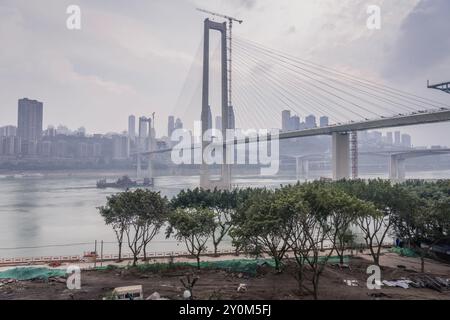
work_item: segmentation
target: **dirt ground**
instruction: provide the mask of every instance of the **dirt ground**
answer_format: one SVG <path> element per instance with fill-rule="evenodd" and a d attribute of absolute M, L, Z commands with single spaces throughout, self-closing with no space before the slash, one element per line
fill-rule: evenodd
<path fill-rule="evenodd" d="M 58 300 L 85 300 L 102 299 L 110 294 L 115 287 L 138 285 L 143 285 L 144 299 L 156 291 L 163 297 L 170 299 L 182 299 L 183 287 L 179 279 L 190 273 L 195 272 L 200 276 L 193 290 L 195 299 L 252 300 L 286 300 L 313 299 L 311 294 L 299 294 L 297 281 L 294 277 L 294 266 L 288 266 L 282 274 L 275 274 L 271 267 L 261 267 L 257 276 L 251 277 L 244 274 L 233 273 L 220 270 L 202 270 L 198 272 L 194 269 L 186 267 L 157 272 L 144 272 L 133 269 L 121 269 L 94 271 L 83 271 L 81 275 L 81 290 L 72 291 L 67 289 L 64 279 L 59 279 L 23 281 L 6 284 L 0 287 L 0 300 L 24 299 L 39 300 L 43 299 Z M 450 300 L 450 291 L 439 292 L 428 288 L 412 288 L 406 289 L 383 286 L 381 290 L 368 290 L 366 286 L 367 277 L 366 270 L 371 263 L 368 257 L 352 257 L 348 268 L 342 268 L 337 265 L 327 266 L 320 280 L 319 299 L 342 300 L 392 299 L 397 300 L 413 300 L 417 299 Z M 400 257 L 394 254 L 384 254 L 382 261 L 385 265 L 382 269 L 382 280 L 391 280 L 414 277 L 419 274 L 416 268 L 417 259 Z M 427 274 L 446 278 L 450 278 L 450 266 L 427 259 Z M 246 284 L 248 289 L 244 292 L 236 292 L 239 284 Z M 357 280 L 359 286 L 348 286 L 344 280 Z"/>

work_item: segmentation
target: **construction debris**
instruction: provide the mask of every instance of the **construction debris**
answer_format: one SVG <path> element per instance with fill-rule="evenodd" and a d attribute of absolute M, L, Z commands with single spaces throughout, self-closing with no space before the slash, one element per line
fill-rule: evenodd
<path fill-rule="evenodd" d="M 444 279 L 440 277 L 434 277 L 427 275 L 419 275 L 414 277 L 414 282 L 410 285 L 416 288 L 428 288 L 441 292 L 450 290 L 450 279 Z"/>
<path fill-rule="evenodd" d="M 402 288 L 407 289 L 409 288 L 409 284 L 413 282 L 412 281 L 405 279 L 400 279 L 402 280 L 398 280 L 388 281 L 386 280 L 382 281 L 382 284 L 390 287 L 398 287 Z"/>
<path fill-rule="evenodd" d="M 242 284 L 242 283 L 238 286 L 237 291 L 238 292 L 246 292 L 247 290 L 247 284 Z"/>
<path fill-rule="evenodd" d="M 410 279 L 402 278 L 398 280 L 393 280 L 389 281 L 385 280 L 382 283 L 387 286 L 392 287 L 400 287 L 406 289 L 411 287 L 416 288 L 427 288 L 435 290 L 441 292 L 445 291 L 450 290 L 450 279 L 444 279 L 440 277 L 434 277 L 427 275 L 418 275 Z"/>
<path fill-rule="evenodd" d="M 345 284 L 346 282 L 347 286 L 358 287 L 358 285 L 359 285 L 357 280 L 343 280 Z"/>
<path fill-rule="evenodd" d="M 146 300 L 160 300 L 161 297 L 159 293 L 157 292 L 155 292 L 149 296 Z"/>

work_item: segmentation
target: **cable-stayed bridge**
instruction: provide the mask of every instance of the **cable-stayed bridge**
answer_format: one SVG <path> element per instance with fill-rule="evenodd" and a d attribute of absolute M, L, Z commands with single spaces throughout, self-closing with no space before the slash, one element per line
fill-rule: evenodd
<path fill-rule="evenodd" d="M 228 50 L 227 24 L 216 22 L 206 19 L 204 23 L 204 34 L 201 55 L 201 63 L 196 64 L 202 68 L 195 72 L 195 76 L 202 75 L 199 84 L 195 89 L 191 99 L 181 99 L 180 103 L 189 114 L 196 113 L 202 122 L 202 134 L 211 128 L 212 122 L 210 96 L 215 93 L 220 105 L 220 128 L 225 138 L 227 129 L 239 129 L 279 128 L 282 121 L 281 114 L 284 109 L 305 117 L 313 114 L 327 117 L 327 123 L 320 126 L 309 126 L 298 121 L 290 128 L 281 132 L 278 139 L 283 140 L 322 135 L 332 136 L 332 150 L 331 154 L 334 179 L 350 178 L 353 167 L 357 167 L 357 144 L 356 133 L 360 131 L 450 121 L 450 106 L 445 103 L 402 91 L 395 88 L 314 63 L 252 41 L 237 37 L 233 37 L 233 50 Z M 211 184 L 208 166 L 203 161 L 200 185 L 205 188 L 214 187 L 230 188 L 231 184 L 231 166 L 224 161 L 222 168 L 221 181 Z M 210 31 L 218 31 L 220 35 L 218 59 L 211 58 Z M 223 148 L 231 144 L 239 145 L 249 143 L 247 139 L 235 139 L 223 142 Z M 170 152 L 172 148 L 142 151 L 141 155 Z M 197 148 L 206 148 L 212 141 L 203 141 L 200 145 L 192 145 L 192 149 Z M 219 85 L 211 79 L 215 71 L 219 73 Z M 188 84 L 196 83 L 191 79 L 187 79 Z M 260 142 L 267 137 L 258 137 Z M 230 107 L 234 114 L 230 118 Z M 229 104 L 233 95 L 233 105 Z"/>

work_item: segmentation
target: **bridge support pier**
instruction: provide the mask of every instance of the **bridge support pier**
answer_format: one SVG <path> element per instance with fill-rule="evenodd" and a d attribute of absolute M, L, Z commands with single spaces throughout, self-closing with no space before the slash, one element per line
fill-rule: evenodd
<path fill-rule="evenodd" d="M 307 180 L 309 175 L 309 160 L 304 159 L 300 157 L 297 157 L 296 160 L 296 175 L 297 181 L 303 180 Z"/>
<path fill-rule="evenodd" d="M 395 155 L 391 155 L 390 162 L 390 179 L 391 181 L 400 182 L 404 181 L 406 178 L 405 159 L 401 157 L 399 157 Z"/>
<path fill-rule="evenodd" d="M 346 133 L 333 133 L 332 138 L 332 160 L 333 180 L 337 180 L 348 179 L 350 178 L 350 134 Z"/>

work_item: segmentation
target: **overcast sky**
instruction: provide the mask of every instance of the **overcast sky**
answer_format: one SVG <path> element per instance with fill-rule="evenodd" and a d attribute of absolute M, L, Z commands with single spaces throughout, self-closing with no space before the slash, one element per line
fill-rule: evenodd
<path fill-rule="evenodd" d="M 187 0 L 81 0 L 0 0 L 0 125 L 17 124 L 17 100 L 23 96 L 44 101 L 44 126 L 64 124 L 73 129 L 84 126 L 89 133 L 126 130 L 128 114 L 149 115 L 155 111 L 158 119 L 157 133 L 167 132 L 167 115 L 173 112 L 187 122 L 191 120 L 186 115 L 199 115 L 201 110 L 178 111 L 176 106 L 201 40 L 204 15 L 194 10 L 198 6 L 240 17 L 246 21 L 235 28 L 235 34 L 300 57 L 369 79 L 450 104 L 450 95 L 426 89 L 426 81 L 450 81 L 450 38 L 443 31 L 449 29 L 450 1 L 446 0 Z M 450 122 L 402 129 L 412 134 L 414 145 L 449 144 Z M 72 4 L 79 5 L 82 11 L 82 29 L 75 31 L 66 29 L 66 8 Z M 368 30 L 366 26 L 367 8 L 371 3 L 382 7 L 382 30 Z"/>

